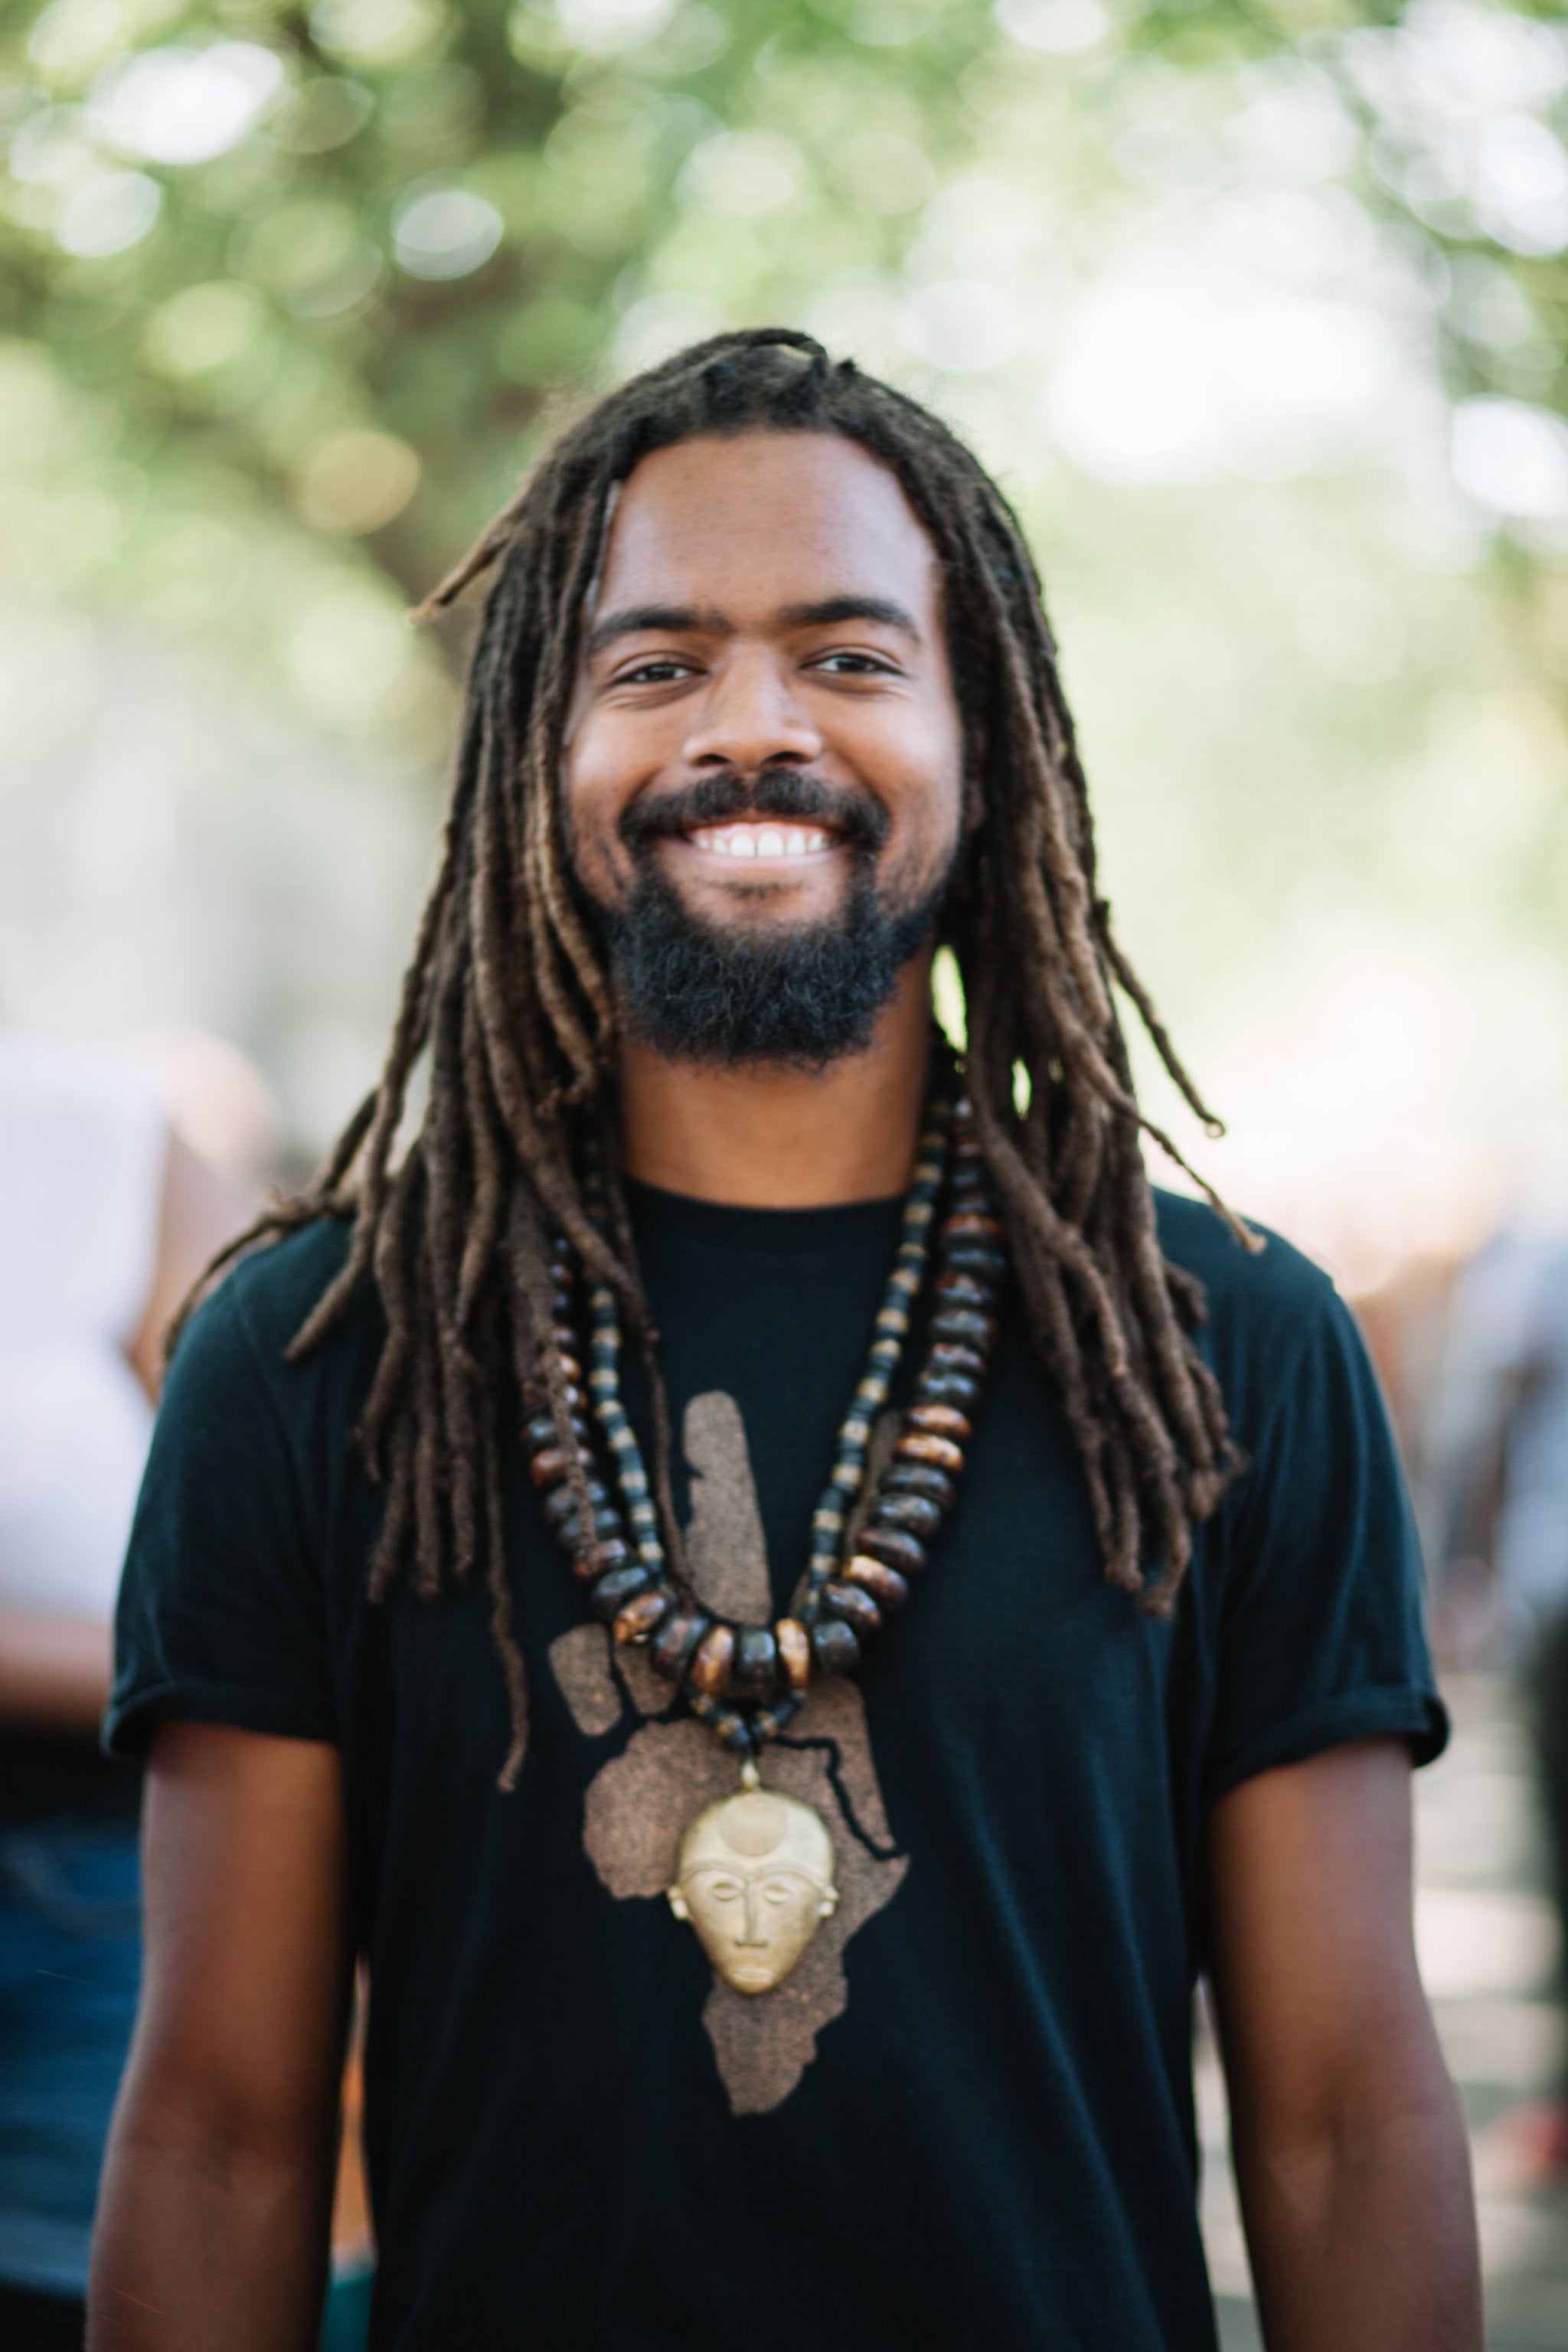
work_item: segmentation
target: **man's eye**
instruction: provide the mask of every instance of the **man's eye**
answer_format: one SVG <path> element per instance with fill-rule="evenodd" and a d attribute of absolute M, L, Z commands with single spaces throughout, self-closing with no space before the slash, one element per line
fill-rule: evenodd
<path fill-rule="evenodd" d="M 821 657 L 814 666 L 817 670 L 843 676 L 891 674 L 892 666 L 868 654 L 854 652 L 836 652 Z"/>
<path fill-rule="evenodd" d="M 639 664 L 630 671 L 623 673 L 614 681 L 617 685 L 661 684 L 675 681 L 690 674 L 689 666 L 671 658 L 657 658 Z"/>

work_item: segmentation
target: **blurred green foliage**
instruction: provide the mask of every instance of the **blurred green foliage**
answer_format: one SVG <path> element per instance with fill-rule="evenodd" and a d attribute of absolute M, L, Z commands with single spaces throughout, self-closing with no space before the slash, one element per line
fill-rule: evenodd
<path fill-rule="evenodd" d="M 170 468 L 203 510 L 242 511 L 281 498 L 316 530 L 373 538 L 375 561 L 408 590 L 426 583 L 509 487 L 527 429 L 552 387 L 588 378 L 637 297 L 648 257 L 689 213 L 701 221 L 705 281 L 685 302 L 692 329 L 782 301 L 833 262 L 889 259 L 965 129 L 959 81 L 994 28 L 974 7 L 844 12 L 756 0 L 723 10 L 695 0 L 564 0 L 561 9 L 495 0 L 323 0 L 310 13 L 258 0 L 55 0 L 47 9 L 12 12 L 13 51 L 0 94 L 12 171 L 0 224 L 5 331 L 51 350 L 67 378 L 112 409 L 120 461 Z"/>
<path fill-rule="evenodd" d="M 1560 233 L 1490 235 L 1452 154 L 1444 105 L 1395 69 L 1392 11 L 1325 0 L 1225 0 L 1107 14 L 1097 0 L 56 0 L 11 7 L 0 52 L 0 126 L 10 164 L 0 211 L 0 330 L 51 353 L 63 376 L 92 399 L 120 467 L 151 473 L 174 509 L 219 525 L 284 506 L 314 533 L 360 541 L 405 592 L 425 586 L 505 491 L 549 394 L 719 322 L 799 313 L 822 283 L 894 269 L 920 231 L 923 205 L 952 174 L 1001 143 L 1017 166 L 1037 146 L 1043 206 L 1074 194 L 1047 157 L 1063 140 L 1079 152 L 1084 206 L 1139 204 L 1258 62 L 1289 57 L 1332 91 L 1352 137 L 1340 176 L 1432 254 L 1456 257 L 1442 359 L 1451 385 L 1562 403 L 1568 181 Z M 1557 147 L 1525 90 L 1521 131 L 1491 177 L 1552 217 Z"/>

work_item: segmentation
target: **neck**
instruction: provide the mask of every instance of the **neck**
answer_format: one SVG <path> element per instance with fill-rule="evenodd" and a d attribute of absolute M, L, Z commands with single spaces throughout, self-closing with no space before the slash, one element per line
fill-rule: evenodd
<path fill-rule="evenodd" d="M 931 954 L 929 945 L 906 965 L 866 1049 L 833 1062 L 818 1074 L 753 1063 L 715 1066 L 666 1058 L 636 1038 L 622 1038 L 619 1083 L 626 1171 L 633 1178 L 689 1197 L 741 1206 L 786 1208 L 832 1205 L 899 1194 L 910 1181 L 928 1077 Z"/>

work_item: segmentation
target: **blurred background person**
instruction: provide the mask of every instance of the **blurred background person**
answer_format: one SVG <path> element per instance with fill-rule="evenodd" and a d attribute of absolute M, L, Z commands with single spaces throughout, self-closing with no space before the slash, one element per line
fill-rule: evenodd
<path fill-rule="evenodd" d="M 1428 1541 L 1436 1572 L 1436 1628 L 1457 1665 L 1500 1659 L 1518 1663 L 1534 1758 L 1550 1889 L 1559 1916 L 1559 1981 L 1568 1965 L 1568 1237 L 1503 1232 L 1460 1269 L 1451 1295 L 1443 1374 L 1434 1397 L 1425 1447 Z M 1555 2090 L 1511 2118 L 1516 2149 L 1528 2173 L 1542 2180 L 1568 2181 L 1568 2055 L 1565 2052 Z"/>
<path fill-rule="evenodd" d="M 0 1034 L 0 2338 L 12 2352 L 80 2345 L 89 2236 L 102 2147 L 133 2017 L 139 1971 L 136 1838 L 141 1780 L 100 1756 L 97 1738 L 110 1676 L 110 1620 L 161 1373 L 163 1333 L 189 1286 L 248 1213 L 244 1190 L 195 1153 L 174 1129 L 159 1087 L 131 1061 Z"/>

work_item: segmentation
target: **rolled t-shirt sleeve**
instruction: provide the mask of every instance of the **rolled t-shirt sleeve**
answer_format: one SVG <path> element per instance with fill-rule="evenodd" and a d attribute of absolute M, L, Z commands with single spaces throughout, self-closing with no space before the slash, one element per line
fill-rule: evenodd
<path fill-rule="evenodd" d="M 1423 1623 L 1424 1577 L 1413 1516 L 1383 1399 L 1358 1327 L 1331 1284 L 1290 1253 L 1297 1269 L 1293 1356 L 1283 1376 L 1258 1385 L 1269 1407 L 1215 1531 L 1226 1556 L 1215 1715 L 1206 1778 L 1213 1798 L 1258 1771 L 1297 1761 L 1345 1740 L 1382 1734 L 1406 1738 L 1416 1763 L 1431 1760 L 1446 1744 L 1448 1719 L 1436 1689 Z"/>
<path fill-rule="evenodd" d="M 105 1727 L 105 1744 L 112 1753 L 141 1753 L 159 1719 L 177 1719 L 322 1740 L 336 1737 L 320 1555 L 304 1505 L 300 1469 L 260 1349 L 245 1315 L 243 1269 L 204 1305 L 181 1343 L 163 1390 L 126 1558 L 116 1617 L 116 1676 Z"/>

